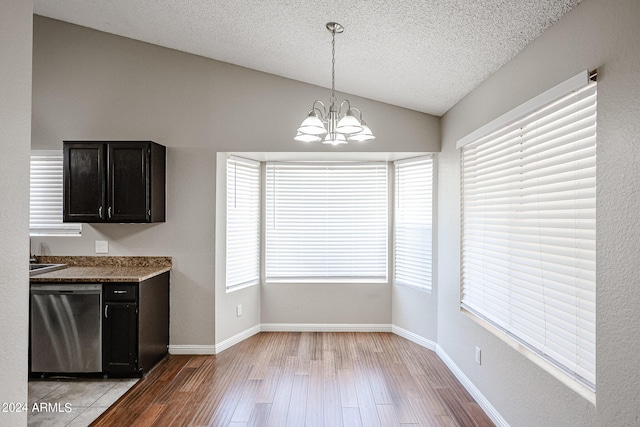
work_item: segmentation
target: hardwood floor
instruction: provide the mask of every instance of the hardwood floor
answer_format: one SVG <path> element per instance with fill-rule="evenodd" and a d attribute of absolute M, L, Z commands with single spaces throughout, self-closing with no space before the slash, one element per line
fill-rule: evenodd
<path fill-rule="evenodd" d="M 335 427 L 414 426 L 493 426 L 491 421 L 435 353 L 392 333 L 266 333 L 262 332 L 214 356 L 168 356 L 97 420 L 91 426 L 225 426 L 234 427 L 257 426 L 292 427 L 315 426 Z"/>

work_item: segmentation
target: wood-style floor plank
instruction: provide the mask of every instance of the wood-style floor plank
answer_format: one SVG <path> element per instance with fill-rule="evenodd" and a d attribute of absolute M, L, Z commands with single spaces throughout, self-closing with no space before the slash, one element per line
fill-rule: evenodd
<path fill-rule="evenodd" d="M 308 374 L 303 373 L 299 373 L 294 375 L 290 401 L 288 410 L 286 426 L 289 427 L 299 427 L 304 426 L 306 415 L 307 392 L 308 390 L 309 378 Z"/>
<path fill-rule="evenodd" d="M 363 424 L 360 415 L 359 409 L 356 407 L 347 407 L 343 409 L 343 425 L 346 427 L 363 427 Z"/>
<path fill-rule="evenodd" d="M 328 376 L 323 378 L 323 414 L 324 426 L 343 426 L 343 421 L 342 410 L 339 386 L 337 376 Z"/>
<path fill-rule="evenodd" d="M 269 332 L 258 334 L 214 356 L 168 356 L 92 424 L 96 427 L 128 425 L 135 426 L 156 426 L 287 427 L 417 426 L 421 427 L 460 426 L 490 427 L 494 424 L 435 353 L 391 333 L 350 333 L 318 332 L 284 333 Z"/>
<path fill-rule="evenodd" d="M 268 421 L 269 415 L 271 408 L 271 404 L 257 403 L 255 406 L 249 422 L 246 427 L 261 427 L 266 425 Z"/>
<path fill-rule="evenodd" d="M 265 379 L 263 380 L 257 395 L 256 404 L 265 403 L 269 404 L 273 403 L 282 368 L 274 366 L 270 366 L 267 371 Z"/>
<path fill-rule="evenodd" d="M 340 391 L 341 401 L 341 405 L 344 409 L 344 407 L 358 407 L 358 402 L 355 385 L 354 377 L 352 369 L 339 369 L 338 372 L 338 379 Z"/>
<path fill-rule="evenodd" d="M 277 387 L 269 418 L 267 425 L 271 427 L 281 427 L 286 425 L 286 423 L 293 384 L 294 369 L 297 362 L 295 356 L 290 355 L 285 358 L 285 365 Z"/>
<path fill-rule="evenodd" d="M 365 365 L 365 361 L 361 359 L 356 363 L 354 379 L 356 390 L 358 406 L 360 410 L 360 415 L 362 422 L 362 424 L 368 427 L 382 427 L 379 416 L 378 416 L 376 404 L 372 388 L 367 375 L 368 370 Z"/>
<path fill-rule="evenodd" d="M 245 384 L 243 392 L 236 406 L 231 418 L 231 422 L 240 423 L 242 422 L 247 423 L 250 419 L 256 403 L 257 397 L 262 381 L 253 379 L 248 379 Z"/>
<path fill-rule="evenodd" d="M 386 427 L 400 427 L 400 422 L 397 415 L 395 410 L 394 405 L 377 405 L 377 409 L 382 425 Z"/>
<path fill-rule="evenodd" d="M 309 384 L 308 385 L 306 407 L 306 416 L 304 426 L 307 427 L 323 427 L 324 423 L 323 418 L 323 386 L 322 361 L 317 359 L 310 362 Z"/>

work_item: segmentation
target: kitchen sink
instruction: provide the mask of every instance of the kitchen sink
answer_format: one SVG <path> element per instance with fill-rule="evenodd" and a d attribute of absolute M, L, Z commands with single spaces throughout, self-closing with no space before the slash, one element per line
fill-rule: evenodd
<path fill-rule="evenodd" d="M 33 263 L 29 263 L 29 272 L 30 276 L 42 273 L 60 269 L 64 268 L 68 265 L 64 264 L 49 264 Z"/>

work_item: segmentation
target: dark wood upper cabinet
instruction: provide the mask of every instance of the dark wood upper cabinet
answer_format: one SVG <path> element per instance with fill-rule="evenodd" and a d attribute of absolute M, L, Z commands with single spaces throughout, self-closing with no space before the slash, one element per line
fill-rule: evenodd
<path fill-rule="evenodd" d="M 165 222 L 165 173 L 166 151 L 165 147 L 150 141 L 65 141 L 63 145 L 64 161 L 64 204 L 63 221 L 68 222 L 107 222 L 130 223 Z"/>

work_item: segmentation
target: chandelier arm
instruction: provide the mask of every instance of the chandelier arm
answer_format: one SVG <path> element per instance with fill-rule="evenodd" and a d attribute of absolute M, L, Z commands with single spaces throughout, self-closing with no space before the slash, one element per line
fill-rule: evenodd
<path fill-rule="evenodd" d="M 359 121 L 362 122 L 362 113 L 360 109 L 356 107 L 351 107 L 350 105 L 349 109 L 353 111 L 354 110 L 358 112 L 359 116 Z"/>
<path fill-rule="evenodd" d="M 338 113 L 339 117 L 342 113 L 342 108 L 345 103 L 347 104 L 347 108 L 345 112 L 345 114 L 352 109 L 350 102 L 348 99 L 344 99 L 340 104 L 338 111 Z"/>
<path fill-rule="evenodd" d="M 326 121 L 328 116 L 327 110 L 325 105 L 322 101 L 318 100 L 315 100 L 312 107 L 312 111 L 316 111 L 318 112 L 321 119 L 321 120 Z M 316 107 L 316 104 L 320 104 L 322 108 L 323 109 Z"/>

